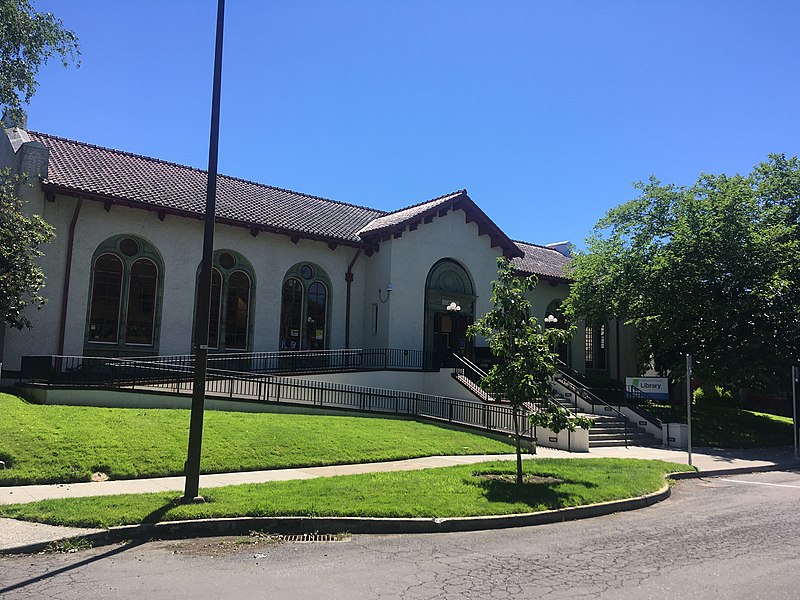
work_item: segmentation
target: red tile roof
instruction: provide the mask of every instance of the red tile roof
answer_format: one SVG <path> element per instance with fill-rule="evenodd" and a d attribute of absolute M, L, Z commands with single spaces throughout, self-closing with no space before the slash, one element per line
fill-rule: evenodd
<path fill-rule="evenodd" d="M 143 156 L 34 132 L 29 132 L 32 139 L 45 145 L 50 151 L 48 176 L 42 185 L 55 191 L 82 193 L 102 199 L 117 200 L 146 208 L 199 216 L 204 213 L 207 175 L 206 171 Z M 341 242 L 360 243 L 357 232 L 374 219 L 383 215 L 384 211 L 331 200 L 222 175 L 218 179 L 216 214 L 219 221 L 267 230 Z"/>
<path fill-rule="evenodd" d="M 523 273 L 532 274 L 542 277 L 567 282 L 571 281 L 566 268 L 571 259 L 560 252 L 549 247 L 519 241 L 515 241 L 518 248 L 523 251 L 524 256 L 513 259 L 512 264 L 517 270 Z"/>
<path fill-rule="evenodd" d="M 481 234 L 491 235 L 493 245 L 500 246 L 505 256 L 512 257 L 516 268 L 523 272 L 568 281 L 564 268 L 569 259 L 553 249 L 524 242 L 512 242 L 468 196 L 464 189 L 389 213 L 376 209 L 332 200 L 231 177 L 219 175 L 216 211 L 218 221 L 250 228 L 353 245 L 374 244 L 384 235 L 398 233 L 446 210 L 464 210 L 469 221 L 477 221 Z M 44 144 L 49 150 L 48 177 L 42 181 L 45 191 L 86 196 L 90 198 L 200 218 L 205 210 L 206 171 L 157 159 L 36 132 L 28 132 L 32 140 Z"/>

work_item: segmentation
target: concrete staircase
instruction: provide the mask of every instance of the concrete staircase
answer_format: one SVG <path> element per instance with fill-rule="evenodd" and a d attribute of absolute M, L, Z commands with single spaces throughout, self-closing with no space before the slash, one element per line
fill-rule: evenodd
<path fill-rule="evenodd" d="M 580 403 L 576 401 L 572 392 L 559 385 L 557 378 L 553 384 L 555 401 L 573 414 L 590 418 L 593 423 L 589 433 L 589 447 L 632 446 L 661 446 L 661 441 L 641 427 L 627 419 L 624 415 L 616 414 L 611 415 L 593 414 L 581 408 Z"/>

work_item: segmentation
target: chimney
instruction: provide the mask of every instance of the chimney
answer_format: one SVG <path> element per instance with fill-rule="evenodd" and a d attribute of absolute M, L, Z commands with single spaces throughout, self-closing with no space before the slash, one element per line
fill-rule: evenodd
<path fill-rule="evenodd" d="M 27 121 L 27 116 L 24 110 L 20 108 L 7 108 L 3 111 L 2 120 L 3 128 L 9 129 L 10 128 L 15 128 L 26 129 Z"/>

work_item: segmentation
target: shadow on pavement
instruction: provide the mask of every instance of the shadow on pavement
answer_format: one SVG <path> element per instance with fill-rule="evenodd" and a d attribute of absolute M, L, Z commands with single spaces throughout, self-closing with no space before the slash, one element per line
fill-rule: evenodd
<path fill-rule="evenodd" d="M 79 568 L 98 561 L 106 559 L 146 543 L 146 539 L 145 540 L 132 541 L 97 556 L 92 557 L 35 577 L 1 588 L 0 589 L 0 596 L 9 592 L 27 587 L 53 577 Z"/>

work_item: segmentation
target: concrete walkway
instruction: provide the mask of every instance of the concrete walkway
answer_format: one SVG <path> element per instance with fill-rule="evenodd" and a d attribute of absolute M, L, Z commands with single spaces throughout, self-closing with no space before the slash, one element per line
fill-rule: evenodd
<path fill-rule="evenodd" d="M 440 456 L 386 462 L 293 469 L 285 469 L 202 475 L 199 482 L 202 489 L 231 485 L 376 472 L 402 471 L 470 464 L 492 460 L 514 460 L 514 454 L 500 455 Z M 45 499 L 172 491 L 181 492 L 184 488 L 184 477 L 165 477 L 160 478 L 65 484 L 0 487 L 0 504 L 28 503 Z M 800 468 L 800 461 L 795 460 L 792 448 L 776 448 L 749 450 L 726 450 L 703 448 L 693 452 L 693 464 L 701 473 L 714 474 L 784 468 Z M 55 527 L 0 518 L 0 550 L 51 540 L 90 533 L 95 530 Z M 630 446 L 592 449 L 590 453 L 572 453 L 546 448 L 538 448 L 537 458 L 584 458 L 607 457 L 651 459 L 687 464 L 687 452 L 672 449 Z"/>

